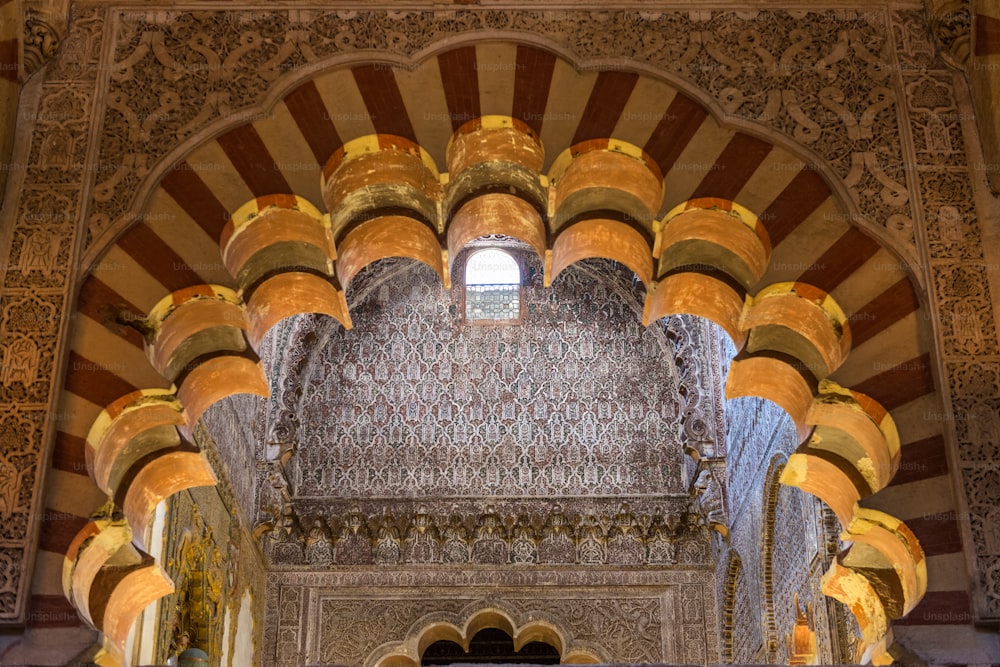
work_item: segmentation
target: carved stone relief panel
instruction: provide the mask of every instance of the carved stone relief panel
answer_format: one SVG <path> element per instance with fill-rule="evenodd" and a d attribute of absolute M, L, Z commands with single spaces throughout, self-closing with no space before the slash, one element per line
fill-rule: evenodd
<path fill-rule="evenodd" d="M 700 87 L 716 99 L 729 118 L 760 123 L 785 133 L 821 154 L 847 182 L 864 216 L 885 225 L 907 246 L 913 245 L 912 214 L 898 135 L 897 95 L 892 83 L 887 14 L 881 10 L 636 12 L 494 11 L 396 11 L 349 12 L 259 10 L 253 12 L 123 11 L 120 16 L 114 71 L 101 150 L 103 163 L 121 166 L 101 183 L 92 217 L 91 240 L 106 222 L 124 214 L 140 181 L 153 163 L 199 127 L 252 105 L 284 73 L 341 53 L 373 49 L 408 57 L 440 38 L 481 29 L 529 33 L 562 45 L 584 59 L 625 58 L 660 66 Z M 162 119 L 150 128 L 140 121 L 149 118 Z"/>
<path fill-rule="evenodd" d="M 76 229 L 92 176 L 93 156 L 88 155 L 95 94 L 93 76 L 71 81 L 62 77 L 71 63 L 97 72 L 105 9 L 89 8 L 80 12 L 81 24 L 75 35 L 76 44 L 85 45 L 83 52 L 58 52 L 41 84 L 37 108 L 24 108 L 18 118 L 18 132 L 31 132 L 26 154 L 13 156 L 24 168 L 22 187 L 6 208 L 11 223 L 7 230 L 8 245 L 1 251 L 0 266 L 4 267 L 0 298 L 0 415 L 0 477 L 3 481 L 0 496 L 0 549 L 4 572 L 0 577 L 0 625 L 24 623 L 30 583 L 27 578 L 35 552 L 33 534 L 40 515 L 43 444 L 49 441 L 62 416 L 56 410 L 56 361 L 65 342 L 67 304 L 76 266 Z M 42 4 L 27 9 L 26 66 L 30 70 L 53 56 L 61 27 L 45 17 Z"/>
<path fill-rule="evenodd" d="M 54 347 L 63 322 L 62 296 L 58 294 L 23 291 L 18 295 L 10 295 L 0 300 L 0 346 L 3 361 L 2 374 L 3 383 L 0 387 L 0 400 L 11 403 L 42 404 L 48 399 L 52 385 L 53 359 L 41 351 Z"/>
<path fill-rule="evenodd" d="M 0 621 L 17 619 L 30 584 L 23 558 L 29 546 L 28 539 L 33 522 L 40 479 L 40 434 L 46 423 L 45 410 L 23 406 L 0 418 Z"/>
<path fill-rule="evenodd" d="M 267 618 L 274 627 L 265 643 L 265 662 L 273 655 L 275 664 L 291 665 L 315 663 L 361 665 L 379 648 L 401 641 L 420 628 L 421 620 L 455 620 L 480 607 L 495 606 L 518 618 L 544 619 L 564 631 L 570 645 L 585 647 L 612 662 L 660 662 L 705 664 L 718 660 L 714 582 L 707 571 L 637 572 L 599 569 L 586 573 L 555 569 L 528 572 L 504 569 L 463 572 L 442 568 L 431 570 L 359 570 L 312 573 L 276 572 L 269 577 Z M 420 595 L 399 586 L 422 586 Z"/>
<path fill-rule="evenodd" d="M 928 270 L 936 303 L 941 345 L 952 402 L 941 417 L 955 428 L 977 566 L 980 590 L 975 609 L 980 616 L 1000 618 L 1000 583 L 995 574 L 1000 568 L 1000 556 L 990 550 L 987 540 L 990 512 L 999 496 L 1000 465 L 997 461 L 997 405 L 994 397 L 1000 394 L 1000 364 L 995 317 L 986 274 L 997 269 L 986 262 L 983 253 L 983 232 L 976 211 L 972 169 L 965 157 L 968 140 L 961 127 L 975 116 L 972 107 L 958 102 L 955 86 L 964 84 L 927 46 L 933 39 L 918 13 L 910 12 L 893 13 L 893 31 L 900 60 L 909 66 L 900 68 L 913 147 L 914 185 L 919 191 L 920 213 L 926 223 Z M 944 61 L 955 57 L 952 37 L 960 33 L 945 26 L 934 25 Z M 950 20 L 961 20 L 962 11 L 950 12 Z"/>
<path fill-rule="evenodd" d="M 374 299 L 356 307 L 353 330 L 332 332 L 322 348 L 312 352 L 311 373 L 301 378 L 299 450 L 292 462 L 291 482 L 295 495 L 315 497 L 462 496 L 661 495 L 682 492 L 679 395 L 689 396 L 691 414 L 702 409 L 701 369 L 707 365 L 688 349 L 689 386 L 678 392 L 673 345 L 659 326 L 643 329 L 629 303 L 614 293 L 605 280 L 594 280 L 584 269 L 568 270 L 551 289 L 542 289 L 539 260 L 525 258 L 527 274 L 534 276 L 524 288 L 524 323 L 514 327 L 464 326 L 453 305 L 460 302 L 461 283 L 446 292 L 432 273 L 418 268 L 406 275 L 404 290 L 399 279 L 384 284 Z M 630 273 L 607 278 L 628 286 Z"/>

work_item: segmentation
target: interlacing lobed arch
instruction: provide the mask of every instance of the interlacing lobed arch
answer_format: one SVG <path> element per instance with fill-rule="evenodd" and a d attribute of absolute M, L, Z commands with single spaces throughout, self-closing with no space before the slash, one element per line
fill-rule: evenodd
<path fill-rule="evenodd" d="M 606 650 L 589 642 L 575 639 L 569 631 L 543 612 L 526 613 L 500 601 L 473 602 L 464 610 L 458 613 L 439 612 L 430 614 L 414 622 L 406 636 L 398 641 L 386 643 L 376 649 L 365 661 L 363 667 L 421 667 L 421 658 L 428 647 L 438 641 L 449 641 L 459 645 L 467 652 L 475 635 L 484 628 L 496 628 L 510 636 L 517 652 L 530 642 L 542 642 L 554 648 L 560 654 L 560 664 L 598 664 L 611 662 Z"/>
<path fill-rule="evenodd" d="M 172 591 L 172 584 L 141 543 L 152 511 L 159 502 L 182 489 L 216 483 L 211 466 L 191 441 L 194 427 L 209 406 L 237 392 L 268 395 L 268 383 L 255 352 L 268 331 L 285 318 L 304 313 L 324 314 L 352 327 L 344 291 L 362 268 L 386 257 L 407 257 L 429 265 L 449 287 L 452 258 L 472 239 L 497 233 L 524 241 L 543 258 L 547 287 L 569 265 L 588 258 L 614 259 L 630 268 L 646 287 L 645 325 L 675 313 L 707 318 L 727 332 L 739 352 L 730 367 L 726 397 L 759 396 L 780 405 L 796 423 L 801 446 L 790 458 L 780 481 L 818 496 L 836 513 L 850 547 L 840 554 L 822 581 L 825 593 L 849 605 L 864 634 L 864 662 L 887 663 L 891 620 L 907 615 L 927 590 L 924 555 L 912 532 L 894 516 L 858 506 L 858 501 L 886 487 L 899 465 L 900 443 L 893 420 L 880 403 L 829 380 L 851 351 L 851 333 L 847 315 L 826 292 L 805 282 L 778 282 L 749 293 L 767 272 L 772 247 L 764 223 L 749 210 L 729 200 L 703 197 L 684 202 L 657 220 L 664 196 L 664 177 L 655 161 L 636 146 L 612 138 L 583 141 L 564 151 L 543 175 L 544 151 L 538 135 L 522 122 L 506 116 L 485 116 L 462 125 L 448 142 L 446 172 L 441 174 L 426 150 L 404 137 L 377 133 L 349 141 L 329 158 L 323 171 L 324 214 L 312 203 L 291 193 L 257 197 L 234 212 L 219 241 L 222 258 L 239 289 L 195 284 L 167 295 L 141 320 L 127 323 L 142 332 L 148 361 L 174 388 L 136 391 L 108 404 L 91 429 L 86 444 L 88 472 L 110 503 L 78 533 L 65 557 L 63 590 L 80 614 L 104 633 L 100 664 L 120 664 L 131 621 L 146 605 Z"/>

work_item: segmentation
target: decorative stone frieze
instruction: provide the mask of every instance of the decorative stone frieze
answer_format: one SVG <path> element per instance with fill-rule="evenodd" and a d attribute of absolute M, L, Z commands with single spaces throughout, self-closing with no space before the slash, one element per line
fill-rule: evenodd
<path fill-rule="evenodd" d="M 259 526 L 255 533 L 261 535 L 263 550 L 274 566 L 307 565 L 320 567 L 343 566 L 428 564 L 518 564 L 645 565 L 689 567 L 704 567 L 711 564 L 707 530 L 699 513 L 681 512 L 664 516 L 662 502 L 656 514 L 634 515 L 629 504 L 621 504 L 615 513 L 602 514 L 592 510 L 584 516 L 575 511 L 568 516 L 559 505 L 546 510 L 544 502 L 532 512 L 509 513 L 516 504 L 505 503 L 502 515 L 493 504 L 486 504 L 479 513 L 474 513 L 479 502 L 453 507 L 449 513 L 433 513 L 428 505 L 420 504 L 412 513 L 395 515 L 387 510 L 380 515 L 366 516 L 356 504 L 343 515 L 314 515 L 302 520 L 293 505 L 286 506 L 275 520 Z M 711 523 L 725 529 L 724 517 L 711 513 Z M 611 510 L 611 502 L 592 506 Z M 580 503 L 571 501 L 568 507 L 584 509 Z M 675 502 L 674 507 L 681 509 L 683 503 Z"/>

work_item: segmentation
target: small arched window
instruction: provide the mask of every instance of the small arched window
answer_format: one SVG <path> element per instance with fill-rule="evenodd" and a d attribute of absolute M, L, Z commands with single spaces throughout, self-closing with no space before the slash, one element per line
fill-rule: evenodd
<path fill-rule="evenodd" d="M 467 322 L 490 323 L 516 323 L 520 321 L 521 296 L 520 292 L 521 278 L 520 268 L 517 262 L 510 254 L 498 249 L 486 249 L 470 254 L 465 266 L 465 318 Z"/>

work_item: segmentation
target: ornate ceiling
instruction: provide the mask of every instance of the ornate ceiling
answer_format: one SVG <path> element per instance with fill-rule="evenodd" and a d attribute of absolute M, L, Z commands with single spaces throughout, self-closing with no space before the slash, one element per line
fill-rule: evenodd
<path fill-rule="evenodd" d="M 466 325 L 459 309 L 464 285 L 456 280 L 451 291 L 443 291 L 436 277 L 416 268 L 383 285 L 373 297 L 353 309 L 360 324 L 349 331 L 322 331 L 296 393 L 302 396 L 295 408 L 298 424 L 293 485 L 297 495 L 346 498 L 369 497 L 527 496 L 542 497 L 569 495 L 603 496 L 676 494 L 684 492 L 680 461 L 682 453 L 680 417 L 684 408 L 699 410 L 712 396 L 701 397 L 701 386 L 684 388 L 694 405 L 685 407 L 673 363 L 674 347 L 659 327 L 644 331 L 633 309 L 602 281 L 578 270 L 543 293 L 540 265 L 536 258 L 525 267 L 535 277 L 524 286 L 525 322 L 503 327 Z"/>
<path fill-rule="evenodd" d="M 675 526 L 696 510 L 690 503 L 690 460 L 685 467 L 685 451 L 713 451 L 721 418 L 717 336 L 703 323 L 679 316 L 645 329 L 637 322 L 641 307 L 632 272 L 622 267 L 595 259 L 572 268 L 550 288 L 541 287 L 541 265 L 525 245 L 512 247 L 529 277 L 523 291 L 524 322 L 509 326 L 468 325 L 461 318 L 462 280 L 446 291 L 426 266 L 399 260 L 374 265 L 357 279 L 350 302 L 359 324 L 347 332 L 333 320 L 308 317 L 288 321 L 263 343 L 264 359 L 277 379 L 271 400 L 234 397 L 206 413 L 205 424 L 234 472 L 256 477 L 256 507 L 245 507 L 254 521 L 276 520 L 290 501 L 305 527 L 318 517 L 331 526 L 355 505 L 370 517 L 387 512 L 407 518 L 423 507 L 443 521 L 458 510 L 470 531 L 488 504 L 509 518 L 526 511 L 541 529 L 557 500 L 576 524 L 591 512 L 609 523 L 625 501 L 648 522 L 654 514 Z M 252 439 L 233 438 L 246 414 L 258 413 Z M 239 454 L 245 451 L 256 451 L 256 465 Z"/>

